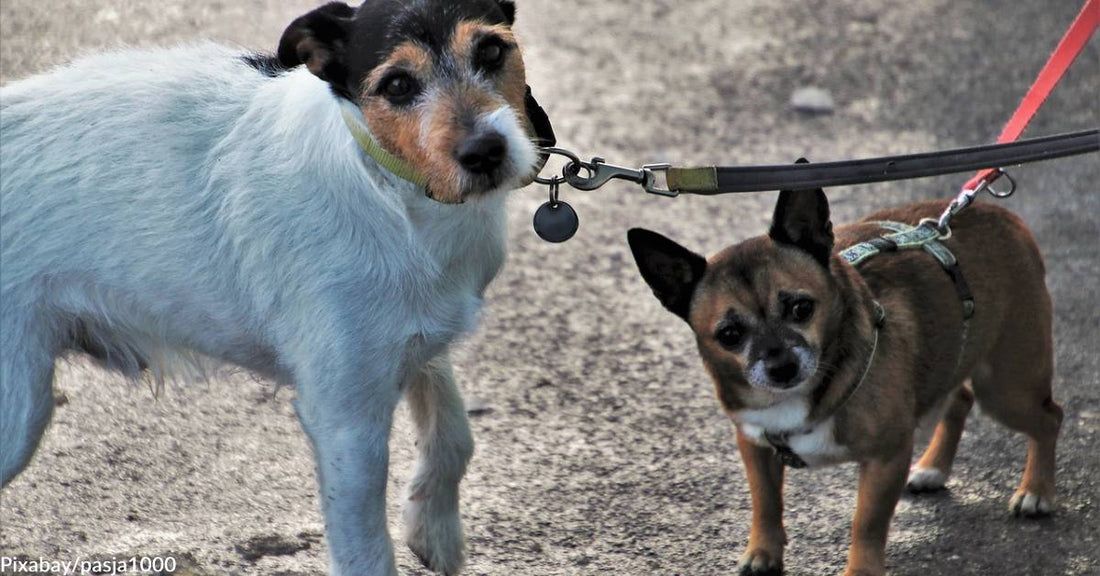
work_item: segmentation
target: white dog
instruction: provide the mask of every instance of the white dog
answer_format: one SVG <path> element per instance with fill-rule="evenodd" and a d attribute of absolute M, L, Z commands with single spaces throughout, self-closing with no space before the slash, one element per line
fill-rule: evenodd
<path fill-rule="evenodd" d="M 552 143 L 552 131 L 525 86 L 523 60 L 511 30 L 515 7 L 505 0 L 395 2 L 370 0 L 358 8 L 332 2 L 295 20 L 283 35 L 277 58 L 249 55 L 214 45 L 101 55 L 0 89 L 0 190 L 2 194 L 2 268 L 0 272 L 0 485 L 6 484 L 27 465 L 51 417 L 54 359 L 69 351 L 86 351 L 101 364 L 137 378 L 148 369 L 159 377 L 198 356 L 231 363 L 297 388 L 297 413 L 314 449 L 334 575 L 355 576 L 396 574 L 385 512 L 388 442 L 393 412 L 404 394 L 418 426 L 420 461 L 407 501 L 407 543 L 430 568 L 453 575 L 465 561 L 457 489 L 474 445 L 447 356 L 447 345 L 474 328 L 484 290 L 505 260 L 505 194 L 531 178 L 539 160 L 534 142 Z"/>

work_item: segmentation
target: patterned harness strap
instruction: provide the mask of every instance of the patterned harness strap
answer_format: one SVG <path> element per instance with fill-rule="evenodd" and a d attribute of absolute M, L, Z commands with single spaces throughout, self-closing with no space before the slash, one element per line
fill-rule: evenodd
<path fill-rule="evenodd" d="M 841 252 L 840 256 L 855 267 L 878 253 L 903 250 L 922 249 L 933 256 L 951 279 L 962 308 L 962 324 L 960 349 L 956 361 L 954 373 L 957 377 L 964 358 L 972 318 L 975 311 L 975 304 L 973 295 L 954 254 L 944 245 L 939 231 L 933 221 L 926 221 L 916 226 L 892 221 L 878 221 L 874 223 L 894 232 L 853 246 Z"/>
<path fill-rule="evenodd" d="M 951 279 L 957 295 L 961 301 L 964 321 L 968 321 L 973 316 L 975 307 L 973 295 L 954 254 L 942 243 L 939 231 L 930 223 L 914 226 L 903 223 L 888 221 L 877 221 L 877 225 L 893 232 L 850 247 L 841 252 L 840 256 L 851 265 L 857 266 L 871 257 L 881 253 L 905 250 L 922 249 L 934 257 Z"/>

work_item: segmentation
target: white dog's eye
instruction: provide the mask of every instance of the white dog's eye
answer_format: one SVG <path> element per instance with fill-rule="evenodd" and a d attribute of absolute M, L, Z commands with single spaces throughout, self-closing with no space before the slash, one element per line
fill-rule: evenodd
<path fill-rule="evenodd" d="M 491 38 L 481 43 L 478 47 L 475 58 L 475 64 L 480 68 L 486 70 L 497 70 L 503 63 L 507 47 L 500 39 L 495 38 Z"/>
<path fill-rule="evenodd" d="M 397 105 L 406 104 L 414 97 L 418 89 L 418 85 L 415 79 L 405 73 L 398 73 L 390 76 L 382 82 L 380 93 L 392 103 Z"/>

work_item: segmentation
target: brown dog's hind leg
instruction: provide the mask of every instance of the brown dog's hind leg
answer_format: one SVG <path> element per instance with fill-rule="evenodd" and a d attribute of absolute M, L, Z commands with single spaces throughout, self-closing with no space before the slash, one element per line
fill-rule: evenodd
<path fill-rule="evenodd" d="M 1022 432 L 1028 436 L 1028 450 L 1026 467 L 1019 487 L 1010 501 L 1009 508 L 1014 515 L 1029 517 L 1043 516 L 1053 512 L 1055 491 L 1055 462 L 1056 442 L 1063 416 L 1062 408 L 1048 395 L 1039 400 L 1029 395 L 1027 405 L 1023 399 L 999 401 L 984 400 L 979 392 L 978 398 L 983 409 L 995 419 L 1010 428 Z M 1018 386 L 1007 386 L 997 394 L 1007 395 L 1019 390 Z"/>
<path fill-rule="evenodd" d="M 974 372 L 973 389 L 981 408 L 997 421 L 1014 430 L 1022 432 L 1029 438 L 1026 468 L 1020 485 L 1010 502 L 1009 509 L 1017 516 L 1034 517 L 1048 514 L 1053 511 L 1055 490 L 1055 460 L 1056 442 L 1064 412 L 1052 397 L 1053 355 L 1049 315 L 1045 321 L 1017 322 L 1005 327 L 1004 335 L 988 358 L 987 369 Z"/>
<path fill-rule="evenodd" d="M 907 487 L 910 492 L 917 493 L 938 491 L 943 488 L 950 474 L 952 466 L 968 415 L 974 402 L 974 395 L 968 384 L 963 384 L 956 389 L 949 400 L 950 404 L 942 419 L 937 425 L 933 437 L 924 453 L 910 472 Z"/>
<path fill-rule="evenodd" d="M 1010 405 L 982 402 L 982 407 L 995 419 L 1013 429 L 1028 435 L 1028 450 L 1026 467 L 1019 487 L 1010 501 L 1009 508 L 1014 515 L 1029 517 L 1043 516 L 1053 512 L 1055 489 L 1055 460 L 1056 442 L 1062 419 L 1062 408 L 1049 395 L 1045 399 L 1034 401 L 1026 409 Z"/>
<path fill-rule="evenodd" d="M 784 467 L 771 449 L 754 444 L 737 428 L 738 445 L 744 464 L 752 498 L 752 522 L 748 545 L 739 564 L 739 575 L 744 576 L 779 576 L 783 570 L 782 556 L 786 540 L 786 534 L 782 522 Z"/>
<path fill-rule="evenodd" d="M 1029 517 L 1045 516 L 1051 513 L 1054 507 L 1056 442 L 1064 412 L 1051 396 L 1042 403 L 1042 414 L 1036 418 L 1035 435 L 1028 431 L 1029 439 L 1027 462 L 1024 475 L 1021 484 L 1010 501 L 1009 508 L 1014 515 Z"/>

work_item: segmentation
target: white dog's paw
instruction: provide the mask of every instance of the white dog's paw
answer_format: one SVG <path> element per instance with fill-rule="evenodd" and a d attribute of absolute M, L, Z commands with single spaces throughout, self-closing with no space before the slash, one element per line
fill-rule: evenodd
<path fill-rule="evenodd" d="M 381 566 L 374 565 L 364 568 L 360 566 L 348 567 L 342 567 L 334 563 L 330 563 L 330 576 L 354 576 L 364 574 L 375 574 L 385 576 L 401 576 L 395 565 Z M 287 572 L 292 575 L 298 572 Z M 180 572 L 189 574 L 192 572 Z M 277 573 L 282 575 L 282 572 Z"/>
<path fill-rule="evenodd" d="M 450 576 L 454 576 L 462 570 L 465 560 L 463 529 L 457 506 L 457 498 L 453 498 L 451 502 L 446 502 L 435 494 L 424 498 L 408 498 L 404 514 L 406 529 L 406 543 L 424 566 L 435 572 Z"/>
<path fill-rule="evenodd" d="M 908 478 L 907 485 L 908 492 L 915 493 L 934 492 L 944 489 L 947 478 L 947 474 L 940 470 L 935 468 L 917 468 L 912 470 Z"/>
<path fill-rule="evenodd" d="M 1054 508 L 1053 498 L 1041 496 L 1033 492 L 1025 490 L 1018 490 L 1011 499 L 1009 505 L 1009 510 L 1016 516 L 1028 517 L 1029 518 L 1046 516 L 1052 513 Z"/>

